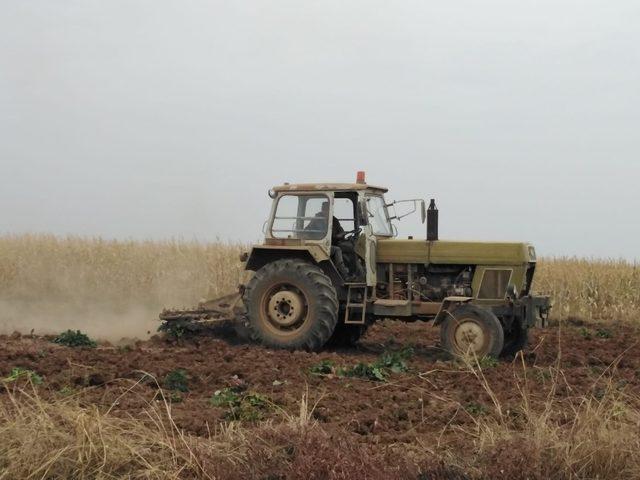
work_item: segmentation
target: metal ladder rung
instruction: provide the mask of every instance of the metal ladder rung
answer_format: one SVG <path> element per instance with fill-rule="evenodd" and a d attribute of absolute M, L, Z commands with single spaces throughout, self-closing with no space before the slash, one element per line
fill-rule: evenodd
<path fill-rule="evenodd" d="M 347 300 L 345 308 L 344 324 L 356 324 L 361 325 L 365 324 L 366 314 L 367 292 L 367 284 L 359 285 L 348 285 Z M 352 289 L 362 289 L 362 302 L 352 303 L 351 301 Z M 351 307 L 360 308 L 361 310 L 361 314 L 359 319 L 353 320 L 351 316 Z"/>

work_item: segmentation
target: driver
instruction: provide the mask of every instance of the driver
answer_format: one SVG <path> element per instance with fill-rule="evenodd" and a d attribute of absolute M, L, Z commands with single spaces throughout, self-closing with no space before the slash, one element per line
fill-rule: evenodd
<path fill-rule="evenodd" d="M 342 249 L 338 246 L 345 236 L 345 232 L 337 218 L 332 216 L 331 256 L 340 274 L 346 279 L 350 278 L 350 273 L 344 261 Z M 330 205 L 328 201 L 322 203 L 320 210 L 310 222 L 305 229 L 306 231 L 326 232 Z"/>
<path fill-rule="evenodd" d="M 315 239 L 322 238 L 326 232 L 327 228 L 327 221 L 329 214 L 329 202 L 326 201 L 322 203 L 320 211 L 319 211 L 305 228 L 305 231 L 316 234 L 318 235 L 314 235 Z M 345 238 L 345 232 L 337 218 L 333 215 L 332 220 L 332 236 L 331 243 L 336 244 Z"/>

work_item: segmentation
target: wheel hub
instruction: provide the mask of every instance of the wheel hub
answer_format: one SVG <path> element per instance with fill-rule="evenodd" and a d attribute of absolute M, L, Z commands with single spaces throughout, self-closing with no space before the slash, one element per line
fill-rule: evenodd
<path fill-rule="evenodd" d="M 286 290 L 274 293 L 270 299 L 268 305 L 268 315 L 273 322 L 282 327 L 288 327 L 294 325 L 302 318 L 304 311 L 304 305 L 303 298 L 296 292 Z"/>
<path fill-rule="evenodd" d="M 455 331 L 455 340 L 460 349 L 464 352 L 477 352 L 481 351 L 485 341 L 484 333 L 480 325 L 475 322 L 463 320 L 458 326 Z"/>

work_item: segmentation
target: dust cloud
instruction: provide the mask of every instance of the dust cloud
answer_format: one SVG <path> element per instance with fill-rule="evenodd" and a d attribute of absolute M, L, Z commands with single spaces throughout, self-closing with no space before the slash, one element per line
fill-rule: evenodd
<path fill-rule="evenodd" d="M 202 298 L 209 299 L 236 291 L 238 284 L 243 283 L 246 273 L 237 256 L 246 249 L 243 245 L 173 241 L 139 242 L 127 240 L 107 240 L 99 238 L 66 237 L 62 238 L 44 234 L 0 236 L 0 333 L 10 334 L 15 331 L 25 334 L 56 334 L 68 329 L 80 330 L 97 339 L 114 342 L 124 338 L 145 339 L 154 334 L 160 324 L 157 316 L 163 308 L 185 308 L 195 306 Z"/>
<path fill-rule="evenodd" d="M 72 308 L 68 305 L 53 302 L 31 303 L 25 303 L 13 301 L 0 300 L 0 334 L 10 334 L 17 332 L 23 334 L 48 335 L 57 334 L 68 329 L 79 330 L 98 340 L 117 342 L 138 339 L 144 340 L 155 334 L 160 323 L 158 319 L 158 311 L 145 306 L 131 307 L 117 311 L 107 309 L 102 305 L 87 305 L 80 309 Z"/>

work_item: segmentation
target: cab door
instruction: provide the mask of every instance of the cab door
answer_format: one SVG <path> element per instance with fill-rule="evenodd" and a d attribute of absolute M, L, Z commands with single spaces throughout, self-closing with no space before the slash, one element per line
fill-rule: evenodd
<path fill-rule="evenodd" d="M 370 225 L 367 225 L 364 230 L 365 231 L 366 245 L 365 263 L 366 265 L 366 281 L 368 286 L 375 287 L 377 283 L 376 264 L 377 238 L 372 233 L 372 229 Z"/>
<path fill-rule="evenodd" d="M 364 260 L 366 273 L 366 285 L 375 287 L 377 283 L 376 266 L 377 239 L 373 232 L 373 228 L 368 220 L 368 216 L 365 198 L 363 195 L 359 200 L 358 205 L 358 210 L 359 224 L 361 228 L 360 240 L 361 244 L 361 255 Z"/>

